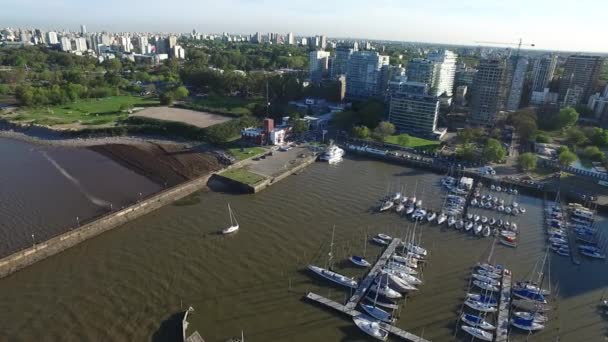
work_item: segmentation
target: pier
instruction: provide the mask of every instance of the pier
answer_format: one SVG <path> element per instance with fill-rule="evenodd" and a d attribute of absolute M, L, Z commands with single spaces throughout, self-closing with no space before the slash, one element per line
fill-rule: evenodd
<path fill-rule="evenodd" d="M 342 313 L 351 317 L 355 317 L 363 314 L 355 309 L 359 302 L 365 297 L 366 293 L 383 266 L 389 261 L 391 256 L 395 251 L 397 247 L 401 244 L 401 240 L 395 237 L 382 254 L 362 281 L 360 281 L 359 286 L 355 292 L 344 305 L 324 297 L 311 292 L 307 293 L 305 297 L 307 299 Z M 404 340 L 415 342 L 430 342 L 420 337 L 415 335 L 404 330 L 382 322 L 378 322 L 381 327 L 390 333 Z"/>
<path fill-rule="evenodd" d="M 494 341 L 499 342 L 507 342 L 508 340 L 509 314 L 511 298 L 511 274 L 509 270 L 503 270 L 503 274 L 502 278 L 497 321 L 496 336 Z"/>

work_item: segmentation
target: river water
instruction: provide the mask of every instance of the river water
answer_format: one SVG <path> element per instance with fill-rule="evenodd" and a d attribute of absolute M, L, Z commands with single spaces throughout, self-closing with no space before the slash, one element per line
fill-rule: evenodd
<path fill-rule="evenodd" d="M 410 222 L 391 213 L 378 214 L 371 211 L 377 199 L 387 193 L 387 187 L 405 187 L 410 194 L 416 187 L 426 206 L 441 207 L 437 175 L 407 168 L 363 159 L 347 159 L 339 165 L 317 163 L 255 195 L 235 195 L 211 191 L 198 194 L 187 201 L 166 207 L 19 272 L 0 281 L 0 340 L 21 341 L 39 340 L 52 341 L 167 341 L 168 320 L 191 304 L 196 310 L 189 321 L 207 341 L 223 341 L 244 331 L 248 341 L 368 341 L 349 319 L 301 299 L 308 290 L 343 302 L 349 293 L 314 277 L 304 269 L 310 262 L 322 266 L 326 263 L 332 228 L 335 224 L 334 254 L 335 268 L 345 275 L 361 276 L 363 272 L 343 262 L 350 254 L 364 254 L 373 260 L 383 249 L 363 242 L 365 234 L 385 233 L 403 236 Z M 488 257 L 492 240 L 469 237 L 460 232 L 425 224 L 419 228 L 424 246 L 430 250 L 430 262 L 424 273 L 425 285 L 402 306 L 398 326 L 432 341 L 453 341 L 455 323 L 468 287 L 472 264 Z M 597 341 L 603 341 L 608 324 L 597 311 L 597 304 L 608 281 L 605 263 L 586 262 L 575 268 L 567 258 L 551 258 L 551 277 L 559 299 L 546 330 L 530 337 L 537 341 Z M 522 233 L 520 246 L 515 250 L 497 245 L 494 255 L 496 261 L 512 268 L 515 279 L 526 278 L 544 252 L 544 235 L 542 231 L 542 199 L 520 196 L 517 200 L 528 209 L 527 215 L 517 218 Z M 242 229 L 235 235 L 227 238 L 216 233 L 228 225 L 227 203 L 234 209 Z M 513 341 L 525 341 L 526 335 L 514 332 L 511 337 Z M 471 341 L 460 332 L 455 340 Z"/>

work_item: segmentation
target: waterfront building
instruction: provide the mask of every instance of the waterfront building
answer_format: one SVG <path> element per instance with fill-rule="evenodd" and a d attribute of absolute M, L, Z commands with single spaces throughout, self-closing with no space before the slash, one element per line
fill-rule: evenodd
<path fill-rule="evenodd" d="M 429 85 L 425 83 L 405 81 L 407 82 L 392 83 L 393 90 L 390 98 L 389 121 L 394 124 L 398 131 L 425 138 L 440 138 L 445 134 L 445 130 L 437 131 L 437 121 L 440 105 L 440 101 L 438 97 L 430 93 Z"/>
<path fill-rule="evenodd" d="M 434 80 L 436 82 L 430 87 L 435 91 L 435 95 L 439 96 L 445 93 L 450 99 L 453 95 L 453 92 L 456 68 L 457 56 L 454 52 L 447 50 L 439 50 L 430 53 L 428 56 L 429 60 L 437 64 L 438 66 L 435 70 L 437 74 Z"/>
<path fill-rule="evenodd" d="M 471 123 L 478 125 L 489 126 L 494 125 L 497 116 L 502 109 L 504 103 L 506 70 L 507 69 L 505 59 L 497 57 L 489 57 L 481 60 L 472 87 L 471 116 Z"/>
<path fill-rule="evenodd" d="M 588 99 L 596 88 L 604 60 L 601 56 L 577 55 L 572 55 L 568 57 L 564 66 L 564 72 L 560 82 L 559 95 L 562 106 L 576 106 L 580 104 L 586 103 Z"/>
<path fill-rule="evenodd" d="M 325 51 L 312 51 L 309 55 L 309 74 L 311 82 L 316 83 L 320 82 L 327 73 L 330 53 Z"/>
<path fill-rule="evenodd" d="M 373 97 L 383 97 L 388 81 L 388 76 L 389 56 L 384 56 L 372 51 L 355 51 L 350 56 L 347 67 L 346 90 L 346 97 L 350 99 L 367 99 Z"/>
<path fill-rule="evenodd" d="M 55 45 L 59 43 L 58 37 L 56 32 L 52 31 L 50 31 L 46 33 L 47 40 L 46 38 L 46 40 L 49 45 Z"/>
<path fill-rule="evenodd" d="M 529 63 L 527 58 L 523 57 L 513 57 L 509 59 L 506 87 L 507 85 L 506 110 L 511 111 L 515 111 L 519 109 L 523 93 L 524 84 Z"/>

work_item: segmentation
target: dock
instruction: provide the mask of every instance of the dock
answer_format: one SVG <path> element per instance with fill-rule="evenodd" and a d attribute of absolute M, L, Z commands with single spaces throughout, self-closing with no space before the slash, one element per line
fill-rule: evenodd
<path fill-rule="evenodd" d="M 564 212 L 565 216 L 564 215 L 566 226 L 569 246 L 570 250 L 570 254 L 573 264 L 577 265 L 581 264 L 579 251 L 578 244 L 576 240 L 576 234 L 570 224 L 570 217 L 572 208 L 569 205 L 564 211 L 564 206 L 561 206 L 563 214 Z"/>
<path fill-rule="evenodd" d="M 354 309 L 358 304 L 364 297 L 367 291 L 383 266 L 388 262 L 392 254 L 394 254 L 396 248 L 400 245 L 401 241 L 400 239 L 394 238 L 377 261 L 373 266 L 366 276 L 359 284 L 359 286 L 353 295 L 352 295 L 345 306 L 349 309 Z"/>
<path fill-rule="evenodd" d="M 346 306 L 331 300 L 319 295 L 310 292 L 304 297 L 310 300 L 343 313 L 351 317 L 355 317 L 361 315 L 361 312 L 351 309 Z M 400 338 L 408 341 L 417 342 L 430 342 L 424 339 L 423 338 L 408 332 L 402 329 L 398 328 L 386 323 L 380 322 L 379 321 L 379 325 L 390 333 Z"/>
<path fill-rule="evenodd" d="M 500 300 L 498 309 L 497 326 L 496 333 L 495 342 L 508 342 L 509 313 L 511 300 L 511 286 L 512 278 L 511 274 L 509 270 L 503 270 L 503 273 L 501 285 Z"/>
<path fill-rule="evenodd" d="M 359 282 L 359 286 L 354 293 L 348 300 L 345 305 L 311 292 L 307 293 L 305 297 L 307 299 L 342 313 L 351 317 L 355 317 L 363 314 L 355 309 L 355 308 L 365 296 L 368 290 L 384 265 L 389 261 L 391 256 L 395 251 L 397 247 L 401 244 L 401 239 L 394 238 L 364 278 Z M 415 335 L 404 330 L 382 322 L 378 322 L 381 327 L 390 333 L 404 340 L 415 342 L 430 342 L 420 337 Z"/>

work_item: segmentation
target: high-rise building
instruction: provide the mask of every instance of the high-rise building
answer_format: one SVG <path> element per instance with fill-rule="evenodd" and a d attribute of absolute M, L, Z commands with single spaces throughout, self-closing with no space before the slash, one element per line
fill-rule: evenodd
<path fill-rule="evenodd" d="M 475 76 L 477 72 L 477 69 L 469 67 L 464 64 L 460 64 L 456 69 L 455 78 L 455 87 L 458 87 L 464 85 L 469 88 L 472 86 Z"/>
<path fill-rule="evenodd" d="M 546 89 L 553 78 L 557 62 L 557 55 L 550 55 L 537 58 L 534 62 L 533 69 L 532 92 L 542 92 Z"/>
<path fill-rule="evenodd" d="M 81 36 L 85 36 L 87 32 L 86 26 L 84 24 L 80 26 L 80 30 Z"/>
<path fill-rule="evenodd" d="M 60 38 L 61 50 L 65 52 L 72 51 L 72 47 L 70 38 L 65 36 L 64 36 Z"/>
<path fill-rule="evenodd" d="M 173 48 L 172 53 L 173 51 L 172 56 L 173 54 L 174 58 L 181 59 L 185 59 L 185 49 L 184 49 L 179 45 L 175 45 Z"/>
<path fill-rule="evenodd" d="M 394 124 L 399 131 L 426 138 L 442 135 L 441 133 L 436 132 L 437 121 L 440 104 L 438 97 L 433 95 L 429 94 L 429 87 L 427 83 L 411 82 L 407 81 L 399 84 L 395 91 L 391 94 L 390 98 L 389 121 Z"/>
<path fill-rule="evenodd" d="M 475 77 L 472 88 L 471 119 L 472 123 L 480 125 L 491 126 L 494 124 L 498 114 L 501 110 L 504 102 L 506 70 L 506 61 L 502 58 L 491 57 L 481 60 L 478 67 L 478 71 Z"/>
<path fill-rule="evenodd" d="M 389 56 L 380 56 L 377 52 L 367 51 L 354 51 L 350 57 L 347 66 L 346 93 L 346 97 L 350 99 L 366 99 L 372 97 L 379 97 L 383 96 L 386 86 L 384 82 L 386 78 L 383 71 L 388 69 L 389 63 Z"/>
<path fill-rule="evenodd" d="M 304 37 L 302 39 L 301 37 L 300 45 L 303 46 L 308 46 L 308 38 Z"/>
<path fill-rule="evenodd" d="M 51 45 L 54 45 L 59 43 L 57 33 L 53 31 L 50 31 L 46 33 L 47 39 L 47 43 Z"/>
<path fill-rule="evenodd" d="M 328 70 L 328 65 L 330 53 L 325 51 L 312 51 L 309 55 L 309 73 L 311 82 L 316 83 L 320 82 Z"/>
<path fill-rule="evenodd" d="M 85 38 L 83 37 L 76 37 L 75 39 L 74 37 L 75 48 L 74 50 L 78 52 L 82 52 L 87 51 L 87 42 Z"/>
<path fill-rule="evenodd" d="M 511 111 L 515 111 L 519 109 L 523 93 L 523 89 L 529 62 L 527 58 L 523 57 L 513 57 L 509 59 L 506 85 L 508 91 L 506 105 L 506 110 Z"/>
<path fill-rule="evenodd" d="M 25 31 L 21 31 L 20 35 L 20 39 L 22 43 L 31 43 L 32 37 L 31 33 Z"/>
<path fill-rule="evenodd" d="M 353 52 L 357 50 L 347 45 L 341 45 L 336 47 L 332 64 L 331 73 L 331 78 L 336 78 L 341 75 L 345 75 L 347 71 L 348 61 Z"/>
<path fill-rule="evenodd" d="M 320 42 L 319 40 L 320 48 L 322 49 L 326 49 L 327 45 L 327 37 L 323 35 L 321 36 L 320 37 Z"/>
<path fill-rule="evenodd" d="M 167 45 L 168 43 L 167 50 L 170 51 L 177 45 L 177 37 L 175 36 L 169 36 L 167 39 Z"/>
<path fill-rule="evenodd" d="M 309 47 L 315 49 L 320 47 L 320 37 L 318 36 L 313 36 L 315 37 L 310 37 L 308 40 Z"/>
<path fill-rule="evenodd" d="M 594 115 L 596 119 L 600 120 L 604 126 L 608 123 L 608 84 L 601 95 L 599 92 L 591 96 L 590 97 L 587 104 L 587 108 L 593 111 Z"/>
<path fill-rule="evenodd" d="M 262 43 L 262 37 L 260 32 L 256 32 L 252 38 L 252 42 L 258 44 Z"/>
<path fill-rule="evenodd" d="M 140 35 L 137 40 L 138 44 L 139 52 L 142 54 L 147 54 L 149 53 L 148 48 L 148 37 L 146 36 Z"/>
<path fill-rule="evenodd" d="M 575 106 L 586 103 L 591 94 L 595 91 L 604 60 L 599 56 L 577 55 L 573 55 L 568 57 L 564 66 L 564 72 L 560 82 L 560 87 L 559 91 L 560 101 L 563 106 Z"/>
<path fill-rule="evenodd" d="M 294 45 L 295 43 L 295 38 L 294 34 L 290 32 L 290 33 L 287 34 L 287 44 L 290 45 Z"/>
<path fill-rule="evenodd" d="M 437 69 L 438 74 L 435 79 L 436 83 L 432 86 L 435 91 L 435 95 L 439 96 L 445 94 L 451 98 L 453 94 L 456 66 L 457 59 L 458 55 L 451 51 L 447 50 L 441 50 L 430 53 L 428 56 L 429 60 L 439 65 Z"/>
<path fill-rule="evenodd" d="M 166 54 L 168 53 L 167 46 L 168 45 L 167 40 L 163 38 L 157 37 L 155 43 L 155 50 L 156 54 Z"/>
<path fill-rule="evenodd" d="M 406 70 L 408 81 L 413 82 L 423 83 L 428 85 L 431 90 L 435 87 L 437 83 L 436 78 L 439 73 L 439 65 L 427 59 L 419 58 L 414 58 L 408 62 Z"/>

